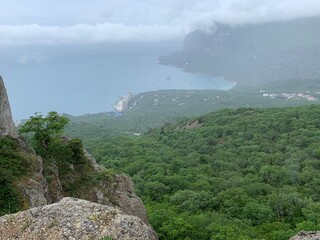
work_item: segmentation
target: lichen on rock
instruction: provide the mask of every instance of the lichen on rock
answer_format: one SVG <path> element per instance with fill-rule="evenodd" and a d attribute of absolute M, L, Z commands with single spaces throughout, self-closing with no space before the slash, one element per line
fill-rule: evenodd
<path fill-rule="evenodd" d="M 0 239 L 19 239 L 23 240 L 58 239 L 102 239 L 109 236 L 111 239 L 128 240 L 136 239 L 137 240 L 155 240 L 157 238 L 152 228 L 147 225 L 137 217 L 128 215 L 117 209 L 107 206 L 83 200 L 71 198 L 63 198 L 60 202 L 53 204 L 34 208 L 26 211 L 4 216 L 0 218 Z"/>
<path fill-rule="evenodd" d="M 295 236 L 289 239 L 292 240 L 319 240 L 320 238 L 320 232 L 318 231 L 302 231 L 300 232 Z"/>

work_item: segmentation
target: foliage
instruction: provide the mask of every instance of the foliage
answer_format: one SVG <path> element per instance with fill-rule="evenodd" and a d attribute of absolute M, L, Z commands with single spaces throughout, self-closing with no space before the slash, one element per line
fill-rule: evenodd
<path fill-rule="evenodd" d="M 95 180 L 97 177 L 89 160 L 84 156 L 82 141 L 78 139 L 55 138 L 57 139 L 51 140 L 45 152 L 38 152 L 42 157 L 44 164 L 44 169 L 43 173 L 49 185 L 49 193 L 52 197 L 56 195 L 56 189 L 55 185 L 58 177 L 62 187 L 62 194 L 66 196 L 70 196 L 78 198 L 88 199 L 93 186 L 96 182 Z M 58 170 L 59 175 L 56 174 Z"/>
<path fill-rule="evenodd" d="M 43 174 L 47 181 L 49 186 L 49 195 L 52 199 L 56 198 L 57 194 L 61 194 L 65 196 L 69 196 L 86 199 L 91 199 L 93 186 L 98 183 L 99 180 L 111 180 L 112 173 L 107 171 L 99 173 L 95 172 L 92 165 L 85 155 L 82 142 L 80 139 L 69 139 L 62 135 L 64 128 L 70 120 L 64 116 L 59 115 L 57 112 L 50 112 L 44 117 L 38 113 L 37 113 L 32 117 L 20 128 L 20 132 L 31 134 L 31 142 L 37 154 L 41 156 L 43 161 Z M 61 183 L 61 189 L 56 187 L 57 181 Z M 61 193 L 57 193 L 56 191 L 61 191 Z"/>
<path fill-rule="evenodd" d="M 19 196 L 15 188 L 15 181 L 28 174 L 31 163 L 31 158 L 19 151 L 17 141 L 8 137 L 0 137 L 0 200 L 0 216 L 6 214 L 15 212 L 20 210 L 20 201 Z"/>
<path fill-rule="evenodd" d="M 141 137 L 127 136 L 101 137 L 86 139 L 86 146 L 95 157 L 108 168 L 129 174 L 135 183 L 138 192 L 147 206 L 150 221 L 161 239 L 287 239 L 302 229 L 313 230 L 320 230 L 320 192 L 318 187 L 320 183 L 320 106 L 315 105 L 294 108 L 274 109 L 259 109 L 243 108 L 232 110 L 225 110 L 201 116 L 202 124 L 194 128 L 185 128 L 189 124 L 195 122 L 198 118 L 185 120 L 177 124 L 168 124 L 162 128 L 151 130 Z"/>
<path fill-rule="evenodd" d="M 108 236 L 104 236 L 106 237 L 101 238 L 101 240 L 113 240 L 113 238 Z"/>
<path fill-rule="evenodd" d="M 51 111 L 44 117 L 39 113 L 35 113 L 35 116 L 31 116 L 29 120 L 20 128 L 19 133 L 33 133 L 33 137 L 37 145 L 36 144 L 37 149 L 40 148 L 47 149 L 49 144 L 56 138 L 61 136 L 64 128 L 70 120 L 65 117 L 59 115 L 57 112 Z"/>

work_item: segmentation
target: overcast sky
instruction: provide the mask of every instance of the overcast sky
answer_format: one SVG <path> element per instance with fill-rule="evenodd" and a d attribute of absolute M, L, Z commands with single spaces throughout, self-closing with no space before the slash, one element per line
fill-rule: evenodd
<path fill-rule="evenodd" d="M 284 20 L 303 17 L 320 15 L 320 0 L 314 0 L 12 0 L 8 1 L 0 0 L 1 15 L 0 20 L 0 46 L 33 45 L 48 45 L 110 42 L 143 41 L 150 42 L 179 39 L 183 38 L 187 33 L 196 28 L 208 29 L 214 20 L 232 25 L 250 23 L 258 23 L 277 20 Z"/>

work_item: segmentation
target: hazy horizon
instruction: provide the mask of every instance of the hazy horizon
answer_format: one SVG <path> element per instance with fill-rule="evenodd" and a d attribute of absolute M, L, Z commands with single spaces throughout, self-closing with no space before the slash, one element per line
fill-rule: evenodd
<path fill-rule="evenodd" d="M 0 19 L 0 46 L 54 45 L 73 44 L 85 44 L 125 42 L 156 42 L 180 40 L 188 33 L 195 29 L 210 29 L 215 21 L 231 25 L 235 25 L 251 23 L 261 23 L 274 21 L 316 16 L 320 16 L 320 2 L 316 0 L 304 0 L 303 2 L 296 0 L 207 0 L 198 1 L 194 0 L 165 0 L 160 2 L 153 0 L 144 1 L 140 0 L 111 0 L 107 1 L 97 0 L 88 2 L 84 0 L 75 1 L 49 0 L 42 1 L 38 0 L 29 0 L 21 2 L 16 0 L 0 3 L 3 13 Z"/>
<path fill-rule="evenodd" d="M 157 64 L 157 57 L 164 52 L 173 51 L 178 47 L 176 43 L 158 44 L 151 43 L 147 44 L 123 44 L 103 45 L 80 48 L 75 46 L 66 48 L 59 46 L 52 47 L 43 51 L 48 58 L 42 60 L 41 56 L 36 56 L 31 60 L 27 54 L 20 58 L 24 63 L 15 63 L 13 58 L 10 63 L 1 62 L 4 80 L 6 85 L 14 119 L 18 120 L 28 118 L 36 112 L 46 113 L 50 111 L 56 111 L 73 115 L 81 115 L 89 113 L 109 112 L 113 110 L 112 106 L 120 96 L 125 96 L 129 91 L 136 95 L 142 92 L 169 89 L 229 89 L 234 83 L 197 74 L 187 73 L 176 68 Z"/>
<path fill-rule="evenodd" d="M 0 73 L 6 82 L 15 118 L 26 117 L 27 108 L 30 115 L 37 111 L 43 111 L 40 103 L 46 104 L 50 107 L 49 103 L 57 100 L 51 98 L 58 98 L 60 102 L 67 97 L 57 93 L 59 88 L 73 91 L 70 85 L 76 85 L 79 92 L 85 92 L 87 86 L 97 83 L 88 78 L 87 85 L 79 82 L 76 72 L 86 70 L 87 75 L 99 79 L 103 78 L 93 63 L 102 63 L 102 59 L 108 59 L 111 52 L 119 59 L 124 59 L 132 57 L 142 58 L 144 54 L 154 55 L 148 64 L 155 64 L 157 57 L 179 49 L 182 45 L 185 36 L 194 29 L 201 29 L 205 31 L 210 31 L 215 21 L 231 25 L 252 24 L 308 17 L 320 16 L 320 2 L 315 0 L 307 0 L 303 2 L 296 0 L 226 0 L 222 1 L 218 0 L 165 0 L 160 2 L 153 0 L 146 1 L 140 0 L 112 0 L 108 1 L 96 0 L 92 1 L 32 0 L 22 1 L 14 0 L 0 3 L 3 14 L 0 18 Z M 92 64 L 84 63 L 86 59 L 91 59 Z M 40 96 L 50 98 L 46 101 L 41 100 Z M 91 92 L 99 91 L 98 85 Z M 145 49 L 141 50 L 143 45 L 150 46 Z M 47 92 L 46 96 L 41 96 L 41 92 Z M 131 47 L 122 50 L 123 45 Z M 114 83 L 116 87 L 118 79 L 114 79 Z M 92 111 L 101 110 L 92 107 Z M 113 90 L 110 86 L 110 96 Z M 32 111 L 28 105 L 33 105 Z M 55 80 L 53 75 L 60 79 Z M 80 106 L 70 106 L 76 108 Z"/>

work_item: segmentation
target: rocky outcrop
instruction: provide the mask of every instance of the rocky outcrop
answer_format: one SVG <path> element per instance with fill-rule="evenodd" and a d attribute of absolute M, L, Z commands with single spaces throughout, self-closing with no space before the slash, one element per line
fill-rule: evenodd
<path fill-rule="evenodd" d="M 21 148 L 16 150 L 27 157 L 30 166 L 25 177 L 15 182 L 15 187 L 20 199 L 19 209 L 23 210 L 57 202 L 63 198 L 72 196 L 116 208 L 128 214 L 139 217 L 142 221 L 148 224 L 146 210 L 141 199 L 134 193 L 134 185 L 131 179 L 124 174 L 109 174 L 107 170 L 102 166 L 96 163 L 96 161 L 88 152 L 84 150 L 84 162 L 82 165 L 87 165 L 86 172 L 83 172 L 75 166 L 70 165 L 69 171 L 59 169 L 59 165 L 56 159 L 43 159 L 35 154 L 31 149 L 27 149 L 22 139 L 15 139 Z M 82 178 L 86 179 L 85 182 L 77 182 L 79 189 L 66 190 L 68 184 L 72 184 Z M 60 162 L 68 164 L 66 159 L 61 159 Z M 91 184 L 91 178 L 97 179 Z"/>
<path fill-rule="evenodd" d="M 303 231 L 299 233 L 295 236 L 289 239 L 292 240 L 319 240 L 320 238 L 320 232 L 318 231 Z"/>
<path fill-rule="evenodd" d="M 98 164 L 97 163 L 95 159 L 96 158 L 94 158 L 88 153 L 86 149 L 83 149 L 83 153 L 86 158 L 87 158 L 94 170 L 95 171 L 100 171 L 104 169 L 103 166 L 102 166 Z"/>
<path fill-rule="evenodd" d="M 34 208 L 26 211 L 4 216 L 0 218 L 0 239 L 38 240 L 43 239 L 51 240 L 55 239 L 105 239 L 150 240 L 157 239 L 153 230 L 137 217 L 128 215 L 114 208 L 99 204 L 83 200 L 71 198 L 63 198 L 60 202 L 50 205 Z"/>
<path fill-rule="evenodd" d="M 44 174 L 48 177 L 49 193 L 47 199 L 48 204 L 53 203 L 58 201 L 65 197 L 75 197 L 98 203 L 116 208 L 128 214 L 133 215 L 138 217 L 148 225 L 147 214 L 142 201 L 134 192 L 134 184 L 128 176 L 124 174 L 111 174 L 101 165 L 97 164 L 95 159 L 84 149 L 83 154 L 85 158 L 85 162 L 89 167 L 86 174 L 77 170 L 77 166 L 70 164 L 68 172 L 61 172 L 59 169 L 59 165 L 56 160 L 52 159 L 48 162 L 46 160 L 47 168 L 51 169 L 51 173 Z M 64 187 L 66 182 L 69 183 L 74 183 L 84 175 L 90 176 L 98 176 L 96 182 L 93 186 L 87 182 L 81 185 L 81 190 L 77 191 L 73 191 L 73 195 Z M 67 160 L 62 159 L 62 162 L 66 162 Z"/>
<path fill-rule="evenodd" d="M 17 154 L 22 156 L 21 160 L 21 168 L 25 167 L 25 174 L 16 179 L 13 184 L 17 195 L 18 205 L 18 209 L 25 210 L 30 208 L 39 206 L 47 204 L 48 194 L 48 185 L 46 180 L 43 174 L 43 159 L 34 153 L 33 149 L 29 148 L 24 140 L 19 138 L 15 138 L 11 139 L 16 143 L 16 148 L 11 150 L 16 152 Z"/>
<path fill-rule="evenodd" d="M 113 184 L 106 182 L 101 182 L 96 190 L 96 198 L 97 196 L 96 202 L 110 206 L 118 208 L 128 214 L 136 216 L 140 218 L 144 222 L 148 224 L 147 215 L 145 208 L 141 200 L 134 192 L 134 185 L 130 178 L 124 174 L 118 174 L 114 176 Z"/>
<path fill-rule="evenodd" d="M 152 228 L 148 224 L 145 207 L 140 199 L 134 192 L 134 185 L 130 178 L 124 174 L 113 174 L 102 166 L 84 149 L 79 139 L 71 140 L 63 137 L 61 148 L 67 152 L 59 151 L 57 155 L 45 155 L 43 159 L 36 155 L 35 151 L 29 147 L 25 141 L 18 136 L 13 122 L 7 94 L 2 78 L 0 76 L 0 137 L 4 137 L 14 141 L 15 145 L 11 150 L 21 155 L 27 165 L 25 174 L 14 181 L 14 185 L 18 209 L 27 211 L 5 216 L 0 219 L 0 239 L 102 239 L 107 236 L 113 239 L 157 239 Z M 82 200 L 71 198 L 63 198 L 71 196 L 87 200 Z"/>
<path fill-rule="evenodd" d="M 0 136 L 9 136 L 15 138 L 17 138 L 17 133 L 12 117 L 11 110 L 8 98 L 7 93 L 2 77 L 0 75 Z"/>
<path fill-rule="evenodd" d="M 17 131 L 13 121 L 11 110 L 7 93 L 2 77 L 0 75 L 0 137 L 7 137 L 12 138 L 16 143 L 18 149 L 14 149 L 22 154 L 23 154 L 30 164 L 29 171 L 26 178 L 22 179 L 19 181 L 15 182 L 15 186 L 18 193 L 20 197 L 21 206 L 25 209 L 30 207 L 34 207 L 47 204 L 47 200 L 46 196 L 47 192 L 47 186 L 46 181 L 43 175 L 43 162 L 41 158 L 35 155 L 34 150 L 28 147 L 25 141 L 18 137 Z"/>
<path fill-rule="evenodd" d="M 129 92 L 127 96 L 121 97 L 120 98 L 117 102 L 113 107 L 116 112 L 121 113 L 127 110 L 129 105 L 130 100 L 134 97 L 133 96 L 132 93 Z"/>

